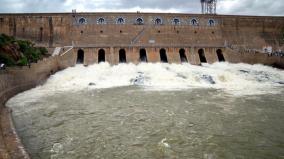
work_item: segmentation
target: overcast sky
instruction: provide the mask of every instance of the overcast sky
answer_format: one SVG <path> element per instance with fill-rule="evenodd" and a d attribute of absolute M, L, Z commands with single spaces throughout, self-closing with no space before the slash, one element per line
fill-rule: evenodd
<path fill-rule="evenodd" d="M 200 0 L 0 0 L 0 13 L 20 13 L 57 12 L 70 12 L 75 9 L 79 12 L 114 12 L 118 11 L 127 12 L 134 12 L 138 11 L 143 12 L 147 12 L 184 13 L 200 13 L 201 7 Z M 217 11 L 218 14 L 227 14 L 250 15 L 277 15 L 284 16 L 284 0 L 218 0 L 218 4 Z"/>

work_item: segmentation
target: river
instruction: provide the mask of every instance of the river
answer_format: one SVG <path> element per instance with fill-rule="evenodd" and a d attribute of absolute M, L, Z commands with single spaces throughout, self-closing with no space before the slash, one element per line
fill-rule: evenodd
<path fill-rule="evenodd" d="M 6 105 L 13 109 L 12 114 L 16 129 L 32 159 L 76 159 L 80 158 L 87 159 L 133 159 L 150 158 L 213 159 L 224 158 L 229 159 L 247 159 L 284 158 L 284 71 L 261 65 L 235 64 L 224 63 L 206 64 L 202 66 L 195 66 L 188 64 L 149 64 L 143 63 L 138 65 L 130 64 L 122 64 L 111 67 L 107 62 L 86 67 L 79 65 L 61 71 L 50 77 L 45 84 L 19 94 L 8 101 Z"/>

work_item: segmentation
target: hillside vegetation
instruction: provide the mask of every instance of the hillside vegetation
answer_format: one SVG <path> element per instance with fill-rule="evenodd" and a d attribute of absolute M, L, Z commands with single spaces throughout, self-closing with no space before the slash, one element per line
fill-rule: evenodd
<path fill-rule="evenodd" d="M 30 64 L 36 62 L 44 57 L 48 56 L 48 52 L 46 48 L 42 47 L 34 47 L 34 45 L 32 42 L 25 40 L 18 40 L 13 37 L 5 35 L 6 34 L 1 34 L 0 37 L 0 63 L 3 63 L 7 66 L 25 66 Z"/>

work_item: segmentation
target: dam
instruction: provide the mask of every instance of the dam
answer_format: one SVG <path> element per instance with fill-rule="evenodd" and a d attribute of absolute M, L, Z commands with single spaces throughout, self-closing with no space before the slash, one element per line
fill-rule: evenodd
<path fill-rule="evenodd" d="M 21 158 L 43 159 L 56 158 L 65 159 L 80 158 L 198 158 L 206 159 L 223 158 L 282 158 L 284 138 L 283 133 L 283 111 L 284 76 L 283 72 L 284 58 L 266 52 L 265 47 L 271 47 L 273 51 L 283 50 L 283 39 L 284 17 L 264 16 L 245 16 L 201 14 L 153 13 L 72 13 L 0 14 L 0 32 L 21 39 L 31 40 L 39 47 L 46 47 L 52 56 L 20 68 L 9 68 L 0 71 L 0 121 L 0 159 Z"/>
<path fill-rule="evenodd" d="M 141 61 L 154 62 L 180 63 L 185 61 L 194 65 L 198 65 L 202 62 L 212 63 L 223 60 L 234 63 L 242 62 L 252 64 L 258 63 L 283 67 L 283 58 L 272 56 L 268 56 L 268 54 L 260 54 L 265 46 L 270 46 L 276 51 L 283 49 L 283 17 L 271 17 L 243 16 L 186 14 L 144 13 L 79 13 L 75 13 L 9 14 L 0 14 L 0 32 L 5 34 L 24 39 L 28 39 L 35 42 L 37 46 L 42 46 L 49 47 L 51 52 L 68 56 L 68 58 L 74 60 L 68 65 L 74 65 L 77 61 L 82 63 L 88 65 L 105 61 L 115 65 L 121 62 L 133 63 L 137 64 Z"/>

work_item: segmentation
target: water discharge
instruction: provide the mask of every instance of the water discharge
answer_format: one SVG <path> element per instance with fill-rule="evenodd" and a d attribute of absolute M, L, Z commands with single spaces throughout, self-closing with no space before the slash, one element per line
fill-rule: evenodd
<path fill-rule="evenodd" d="M 283 158 L 284 132 L 283 120 L 284 106 L 284 71 L 261 65 L 233 64 L 225 63 L 205 64 L 201 66 L 195 66 L 188 64 L 152 64 L 142 63 L 138 65 L 130 64 L 122 64 L 111 67 L 107 62 L 86 67 L 79 65 L 61 71 L 50 77 L 45 84 L 20 94 L 8 101 L 7 105 L 13 109 L 13 116 L 17 130 L 32 158 L 64 158 L 68 159 L 83 158 L 127 158 L 131 159 L 142 158 L 204 158 L 208 159 L 223 158 Z"/>
<path fill-rule="evenodd" d="M 139 85 L 146 89 L 163 90 L 178 90 L 194 88 L 209 88 L 220 89 L 234 95 L 243 95 L 269 93 L 279 90 L 278 87 L 284 84 L 284 71 L 260 65 L 235 64 L 223 63 L 216 63 L 212 65 L 203 64 L 205 65 L 203 67 L 186 64 L 178 65 L 180 64 L 151 64 L 143 63 L 138 65 L 130 64 L 122 64 L 114 66 L 111 66 L 107 63 L 100 63 L 102 64 L 93 65 L 86 67 L 79 65 L 64 70 L 51 77 L 45 84 L 34 89 L 32 93 L 39 91 L 36 93 L 54 93 L 60 91 L 75 91 L 88 89 L 107 88 L 124 86 Z"/>

